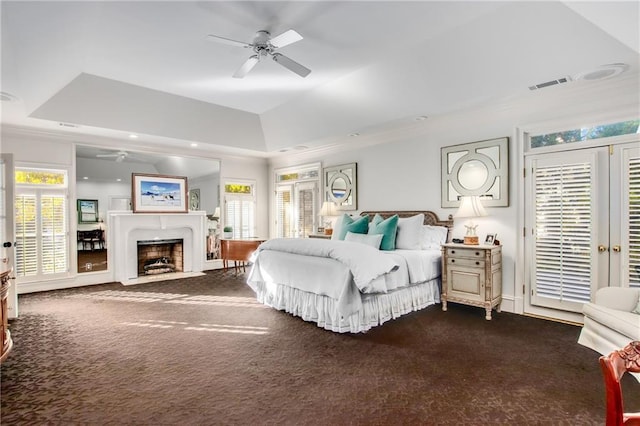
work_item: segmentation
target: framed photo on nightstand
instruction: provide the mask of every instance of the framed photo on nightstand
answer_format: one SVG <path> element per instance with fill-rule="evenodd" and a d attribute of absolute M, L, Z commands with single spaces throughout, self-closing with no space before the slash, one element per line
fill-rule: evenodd
<path fill-rule="evenodd" d="M 494 233 L 492 234 L 487 234 L 485 240 L 484 244 L 487 245 L 494 245 L 497 236 L 498 235 Z"/>

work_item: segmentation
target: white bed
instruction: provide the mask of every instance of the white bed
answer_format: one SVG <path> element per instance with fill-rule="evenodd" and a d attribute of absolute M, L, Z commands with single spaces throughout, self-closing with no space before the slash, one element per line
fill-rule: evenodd
<path fill-rule="evenodd" d="M 263 243 L 253 256 L 253 264 L 248 274 L 247 283 L 255 292 L 259 301 L 278 310 L 282 310 L 335 332 L 364 332 L 387 321 L 440 302 L 441 251 L 438 244 L 447 240 L 453 220 L 442 221 L 431 211 L 395 212 L 387 211 L 382 212 L 362 212 L 371 218 L 377 214 L 386 219 L 396 214 L 402 219 L 399 227 L 398 243 L 402 235 L 413 238 L 417 216 L 421 216 L 420 233 L 438 229 L 444 240 L 436 245 L 432 242 L 425 245 L 421 236 L 419 247 L 410 246 L 400 244 L 397 250 L 380 250 L 358 242 L 315 239 L 273 239 Z"/>

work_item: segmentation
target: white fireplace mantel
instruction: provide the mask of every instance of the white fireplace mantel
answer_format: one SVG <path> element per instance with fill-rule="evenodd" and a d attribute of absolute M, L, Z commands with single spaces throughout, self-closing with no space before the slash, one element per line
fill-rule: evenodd
<path fill-rule="evenodd" d="M 127 284 L 138 278 L 137 251 L 137 242 L 143 240 L 183 239 L 183 252 L 184 272 L 202 272 L 204 268 L 204 260 L 206 256 L 205 247 L 206 212 L 200 211 L 185 213 L 150 214 L 144 213 L 133 213 L 129 211 L 107 211 L 109 250 L 113 251 L 114 271 L 115 280 Z"/>

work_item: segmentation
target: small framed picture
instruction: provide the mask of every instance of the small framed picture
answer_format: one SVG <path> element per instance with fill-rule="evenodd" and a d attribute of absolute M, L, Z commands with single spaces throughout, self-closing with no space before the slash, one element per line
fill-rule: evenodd
<path fill-rule="evenodd" d="M 485 240 L 485 245 L 494 245 L 494 244 L 496 240 L 497 234 L 493 233 L 491 234 L 487 234 Z"/>

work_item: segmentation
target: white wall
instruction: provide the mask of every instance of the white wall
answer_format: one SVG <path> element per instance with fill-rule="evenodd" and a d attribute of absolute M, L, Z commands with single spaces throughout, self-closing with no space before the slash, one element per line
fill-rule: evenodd
<path fill-rule="evenodd" d="M 494 102 L 491 106 L 433 117 L 405 129 L 383 135 L 363 135 L 358 138 L 345 138 L 343 148 L 338 152 L 321 154 L 305 153 L 275 158 L 270 161 L 270 172 L 277 168 L 319 161 L 326 167 L 353 162 L 357 163 L 358 212 L 366 210 L 433 210 L 441 219 L 455 213 L 456 209 L 440 207 L 441 158 L 440 149 L 448 146 L 509 136 L 509 207 L 486 207 L 489 216 L 475 220 L 479 225 L 477 231 L 482 240 L 486 233 L 497 233 L 503 248 L 503 310 L 522 313 L 522 277 L 516 277 L 516 263 L 522 231 L 520 199 L 523 179 L 521 162 L 522 152 L 518 129 L 535 123 L 554 122 L 551 126 L 557 126 L 558 120 L 574 125 L 586 122 L 582 118 L 601 120 L 626 114 L 622 119 L 637 119 L 640 115 L 638 100 L 638 75 L 617 80 L 596 82 L 588 86 L 579 82 L 564 87 L 558 86 L 524 94 L 516 98 Z M 455 220 L 454 236 L 462 237 L 465 231 L 462 220 Z M 275 225 L 271 223 L 271 235 L 275 235 Z M 361 138 L 367 139 L 366 143 L 356 141 Z"/>

